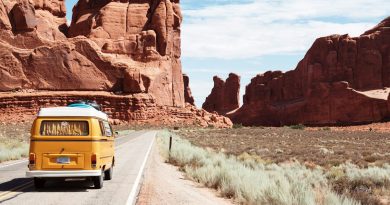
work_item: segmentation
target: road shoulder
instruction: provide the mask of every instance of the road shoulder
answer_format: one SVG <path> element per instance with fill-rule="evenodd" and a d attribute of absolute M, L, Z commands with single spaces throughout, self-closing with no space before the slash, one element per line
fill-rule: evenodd
<path fill-rule="evenodd" d="M 154 204 L 165 205 L 179 204 L 196 205 L 202 204 L 205 205 L 213 205 L 217 204 L 228 205 L 233 203 L 230 200 L 217 197 L 217 193 L 213 190 L 204 187 L 192 181 L 186 179 L 183 173 L 177 170 L 177 167 L 164 163 L 163 159 L 159 153 L 158 146 L 156 143 L 152 150 L 145 170 L 144 177 L 138 197 L 137 204 L 142 205 Z"/>

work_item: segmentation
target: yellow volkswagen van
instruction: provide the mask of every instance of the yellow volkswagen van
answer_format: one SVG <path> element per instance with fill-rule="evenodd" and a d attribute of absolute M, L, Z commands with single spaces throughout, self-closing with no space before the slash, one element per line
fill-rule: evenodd
<path fill-rule="evenodd" d="M 104 179 L 111 180 L 113 173 L 113 168 L 115 163 L 114 148 L 114 134 L 110 125 L 106 114 L 87 103 L 76 103 L 65 107 L 41 108 L 34 122 L 31 130 L 31 134 L 28 170 L 25 176 L 34 178 L 34 184 L 36 188 L 43 188 L 45 184 L 46 180 L 56 178 L 84 178 L 91 179 L 97 189 L 102 188 Z"/>

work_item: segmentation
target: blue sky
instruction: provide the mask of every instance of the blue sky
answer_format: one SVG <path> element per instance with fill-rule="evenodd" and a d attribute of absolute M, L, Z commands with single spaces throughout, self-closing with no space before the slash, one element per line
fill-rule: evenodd
<path fill-rule="evenodd" d="M 241 88 L 241 96 L 244 92 L 245 87 L 256 74 L 263 73 L 268 70 L 280 70 L 285 71 L 293 69 L 309 48 L 316 38 L 333 34 L 349 34 L 353 36 L 357 36 L 374 26 L 390 14 L 390 0 L 329 0 L 325 1 L 321 0 L 182 0 L 181 3 L 184 19 L 182 26 L 182 51 L 183 71 L 190 76 L 190 85 L 197 105 L 201 106 L 213 86 L 212 78 L 215 74 L 225 79 L 230 72 L 238 73 L 242 77 Z M 67 11 L 67 19 L 71 20 L 71 12 L 76 0 L 66 0 Z"/>

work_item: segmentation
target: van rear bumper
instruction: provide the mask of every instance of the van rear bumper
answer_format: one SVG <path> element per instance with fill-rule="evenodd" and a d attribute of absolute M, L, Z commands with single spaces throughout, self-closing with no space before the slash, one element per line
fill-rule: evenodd
<path fill-rule="evenodd" d="M 26 173 L 26 177 L 53 177 L 51 178 L 60 177 L 86 177 L 99 176 L 102 174 L 101 170 L 81 170 L 61 171 L 49 171 L 36 170 L 32 171 L 27 171 Z"/>

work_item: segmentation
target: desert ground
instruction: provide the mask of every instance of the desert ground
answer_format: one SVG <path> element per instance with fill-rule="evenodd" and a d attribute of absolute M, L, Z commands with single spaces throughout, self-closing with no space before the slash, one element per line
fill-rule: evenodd
<path fill-rule="evenodd" d="M 261 164 L 274 164 L 283 165 L 291 163 L 298 163 L 303 165 L 309 169 L 320 169 L 325 171 L 329 185 L 333 191 L 340 195 L 351 197 L 362 204 L 389 204 L 390 188 L 389 173 L 384 173 L 388 178 L 379 182 L 361 174 L 363 170 L 380 168 L 381 169 L 387 169 L 390 162 L 390 146 L 389 123 L 376 123 L 368 125 L 341 127 L 306 127 L 302 125 L 298 125 L 286 127 L 247 127 L 235 126 L 235 129 L 182 129 L 178 131 L 172 131 L 179 136 L 190 141 L 193 145 L 201 147 L 211 152 L 219 153 L 223 153 L 229 156 L 235 156 L 238 160 L 245 161 L 249 159 L 257 162 Z M 355 172 L 360 176 L 353 181 L 342 176 L 352 174 L 347 172 Z M 352 166 L 354 169 L 339 169 L 346 166 Z M 376 176 L 382 175 L 378 172 L 372 175 Z"/>
<path fill-rule="evenodd" d="M 236 129 L 185 129 L 180 131 L 179 134 L 196 145 L 231 154 L 237 155 L 246 154 L 259 156 L 263 160 L 270 163 L 279 163 L 296 160 L 303 163 L 321 165 L 319 166 L 329 167 L 348 162 L 364 167 L 371 165 L 380 166 L 386 163 L 390 163 L 390 137 L 389 133 L 365 130 L 357 131 L 351 131 L 359 127 L 333 128 L 328 127 L 312 128 L 307 128 L 296 126 L 290 127 L 247 127 Z"/>

